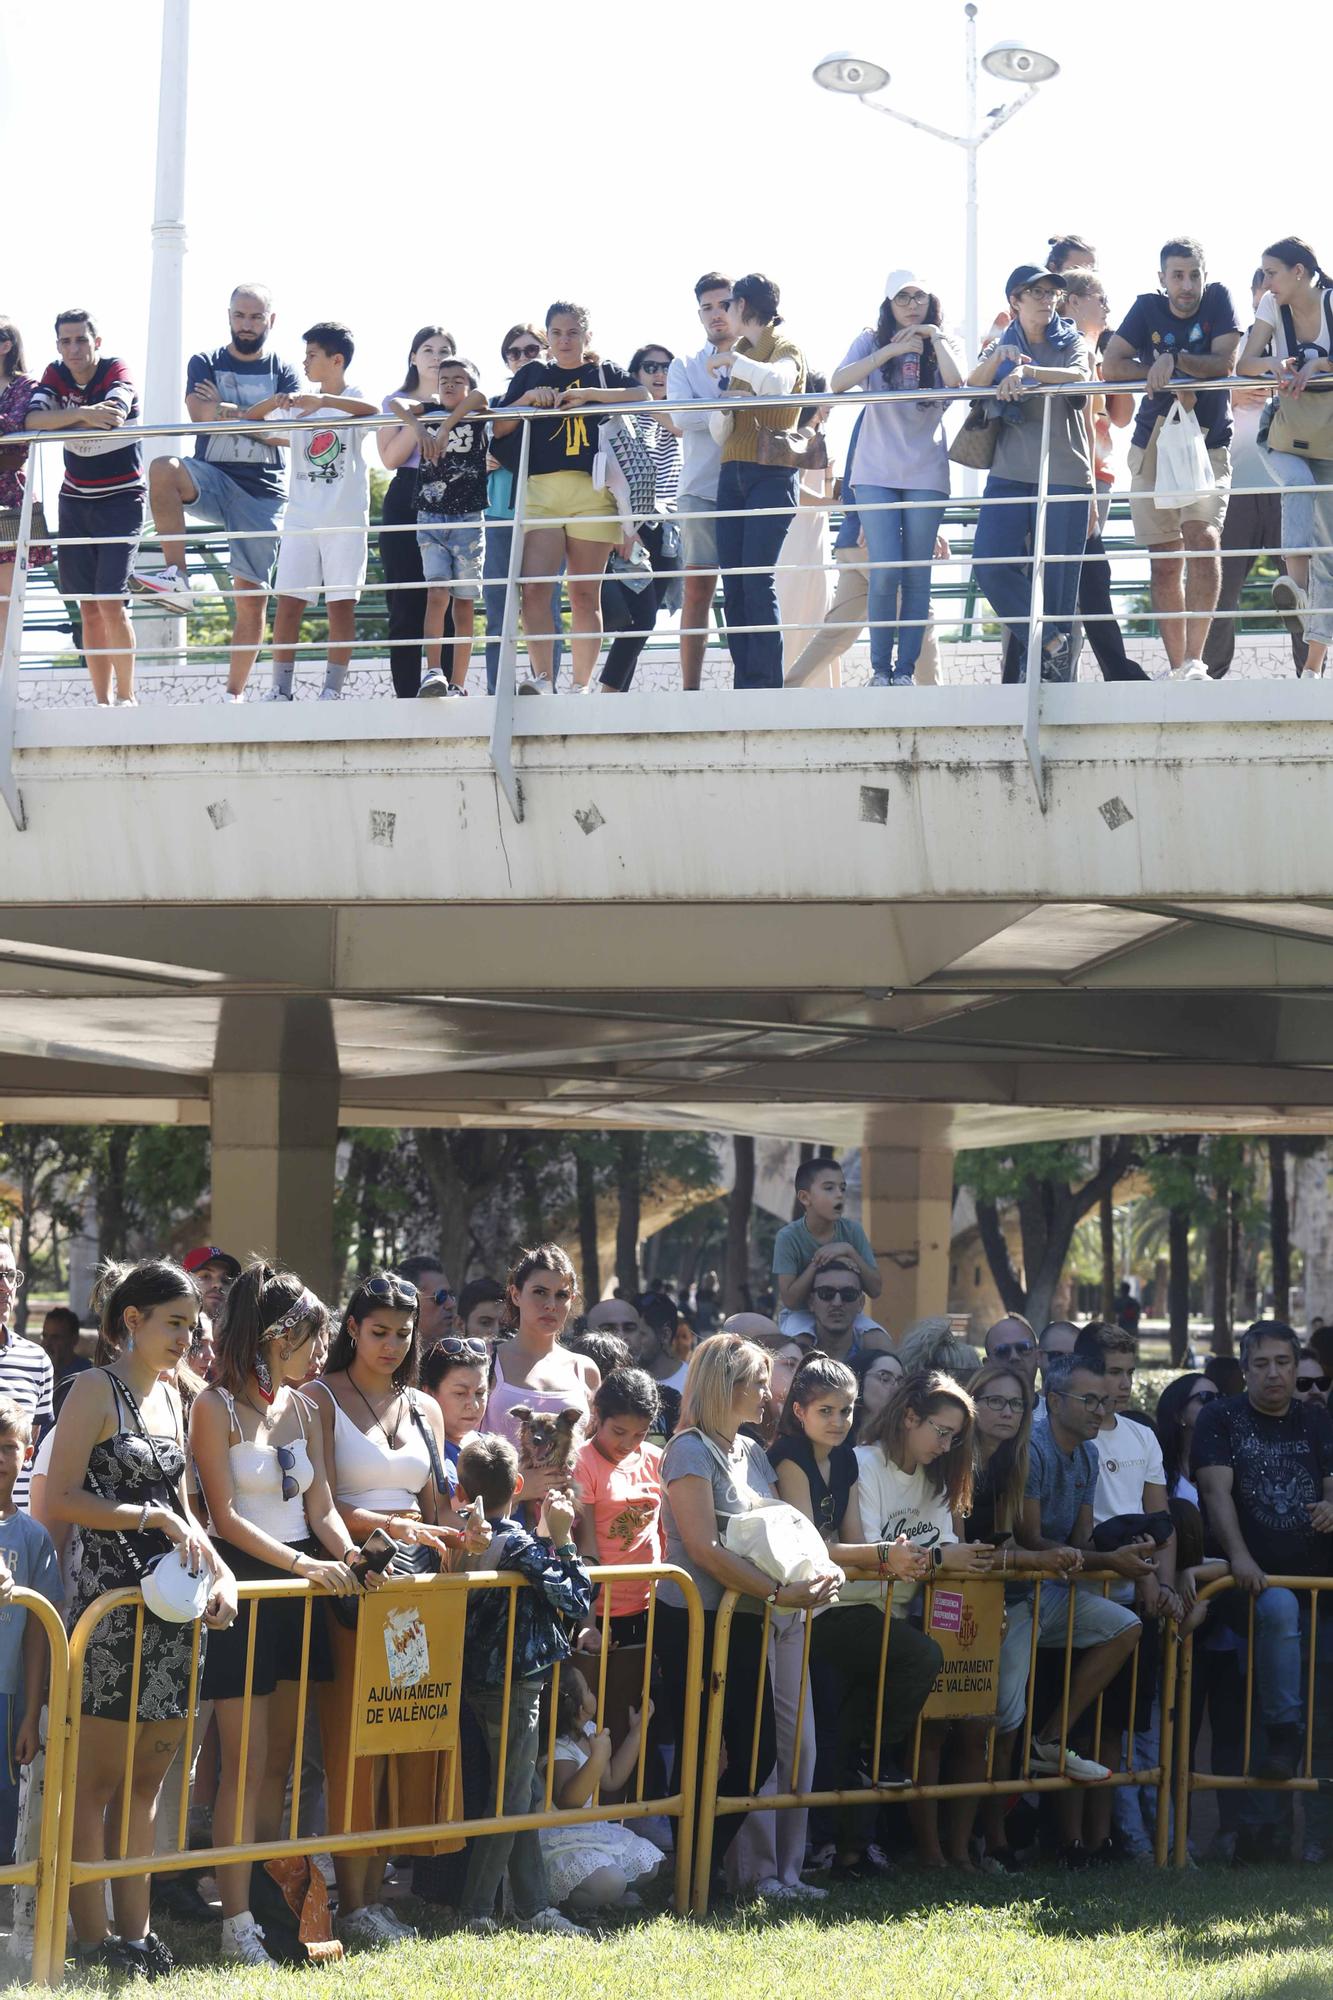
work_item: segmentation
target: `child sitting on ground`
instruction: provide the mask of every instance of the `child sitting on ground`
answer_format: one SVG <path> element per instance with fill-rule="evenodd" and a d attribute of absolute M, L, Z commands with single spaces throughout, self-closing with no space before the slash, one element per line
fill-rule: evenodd
<path fill-rule="evenodd" d="M 464 1686 L 470 1706 L 487 1740 L 492 1772 L 489 1809 L 509 1816 L 541 1809 L 545 1793 L 537 1772 L 541 1694 L 555 1665 L 570 1658 L 572 1632 L 587 1615 L 592 1587 L 570 1537 L 575 1508 L 568 1493 L 552 1489 L 543 1504 L 535 1538 L 510 1516 L 522 1484 L 516 1452 L 508 1440 L 492 1433 L 471 1438 L 459 1454 L 458 1479 L 468 1501 L 479 1501 L 493 1536 L 485 1554 L 464 1559 L 464 1567 L 518 1571 L 532 1588 L 512 1592 L 500 1588 L 476 1591 L 468 1608 L 464 1656 Z M 470 1849 L 459 1918 L 464 1927 L 481 1933 L 493 1932 L 496 1895 L 507 1869 L 516 1917 L 523 1930 L 579 1934 L 579 1928 L 554 1909 L 537 1832 L 530 1829 L 476 1837 Z M 507 1730 L 504 1707 L 511 1599 L 513 1620 L 511 1685 Z M 496 1806 L 494 1776 L 499 1767 L 502 1730 L 506 1733 L 503 1801 Z"/>
<path fill-rule="evenodd" d="M 609 1821 L 541 1829 L 540 1842 L 553 1900 L 567 1904 L 577 1914 L 610 1907 L 631 1910 L 643 1907 L 631 1884 L 654 1877 L 663 1857 L 654 1845 L 624 1825 Z M 596 1696 L 582 1672 L 571 1664 L 562 1668 L 556 1702 L 558 1736 L 554 1745 L 552 1804 L 573 1809 L 594 1803 L 594 1791 L 622 1789 L 638 1763 L 644 1719 L 637 1708 L 629 1709 L 629 1726 L 619 1746 L 613 1746 L 610 1730 L 596 1731 Z"/>

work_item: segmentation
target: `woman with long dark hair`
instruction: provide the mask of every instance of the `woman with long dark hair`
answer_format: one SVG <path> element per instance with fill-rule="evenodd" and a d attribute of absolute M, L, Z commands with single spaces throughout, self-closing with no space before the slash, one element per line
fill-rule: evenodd
<path fill-rule="evenodd" d="M 1190 1475 L 1190 1458 L 1194 1429 L 1200 1414 L 1223 1393 L 1206 1374 L 1191 1373 L 1175 1377 L 1161 1392 L 1154 1416 L 1154 1426 L 1161 1449 L 1168 1500 L 1182 1499 L 1197 1507 L 1199 1498 L 1197 1488 Z"/>
<path fill-rule="evenodd" d="M 513 1338 L 495 1351 L 492 1387 L 481 1429 L 502 1434 L 517 1446 L 520 1434 L 511 1410 L 525 1405 L 537 1411 L 557 1412 L 567 1407 L 581 1407 L 586 1419 L 601 1376 L 591 1361 L 561 1344 L 560 1337 L 580 1295 L 577 1277 L 568 1255 L 556 1244 L 548 1243 L 522 1250 L 509 1274 L 506 1290 L 505 1326 Z M 527 1481 L 523 1499 L 531 1504 L 546 1496 L 540 1481 Z"/>
<path fill-rule="evenodd" d="M 100 1321 L 96 1365 L 74 1379 L 57 1422 L 45 1495 L 47 1518 L 82 1530 L 70 1626 L 104 1593 L 138 1586 L 150 1564 L 174 1550 L 193 1573 L 206 1568 L 212 1583 L 202 1621 L 223 1630 L 238 1616 L 234 1581 L 189 1509 L 191 1476 L 181 1375 L 199 1317 L 201 1299 L 192 1279 L 173 1262 L 151 1259 L 135 1265 L 103 1265 L 93 1296 Z M 74 1859 L 100 1862 L 118 1850 L 119 1819 L 107 1810 L 125 1780 L 129 1729 L 136 1731 L 129 1803 L 129 1853 L 152 1853 L 158 1796 L 199 1695 L 191 1674 L 195 1627 L 143 1613 L 140 1630 L 133 1605 L 116 1608 L 100 1621 L 86 1649 L 73 1836 Z M 172 1971 L 172 1954 L 150 1928 L 150 1875 L 115 1878 L 111 1894 L 118 1935 L 107 1926 L 104 1880 L 87 1880 L 69 1892 L 81 1963 L 91 1968 L 157 1978 Z M 137 1682 L 137 1707 L 130 1720 L 131 1689 Z M 199 1633 L 200 1658 L 206 1661 L 206 1632 Z"/>
<path fill-rule="evenodd" d="M 780 688 L 783 680 L 783 651 L 774 570 L 796 506 L 800 455 L 791 438 L 800 416 L 800 405 L 746 408 L 749 399 L 799 393 L 806 384 L 805 354 L 782 329 L 779 286 L 762 273 L 750 273 L 734 282 L 728 315 L 734 343 L 729 351 L 715 351 L 706 364 L 714 379 L 725 378 L 729 408 L 710 417 L 710 430 L 722 447 L 718 493 L 717 550 L 722 573 L 727 635 L 736 688 Z"/>
<path fill-rule="evenodd" d="M 220 1553 L 236 1576 L 250 1581 L 296 1576 L 342 1597 L 356 1592 L 357 1578 L 349 1566 L 357 1552 L 329 1491 L 320 1425 L 300 1389 L 313 1346 L 327 1324 L 327 1310 L 295 1274 L 255 1261 L 230 1285 L 215 1329 L 215 1381 L 195 1400 L 190 1421 L 191 1449 Z M 295 1597 L 243 1605 L 237 1624 L 214 1638 L 203 1674 L 203 1696 L 215 1703 L 221 1755 L 213 1821 L 214 1845 L 280 1837 L 285 1786 L 293 1759 L 303 1646 L 305 1600 Z M 222 1902 L 222 1957 L 245 1963 L 272 1964 L 250 1907 L 250 1863 L 236 1863 L 215 1871 Z M 322 1684 L 332 1676 L 332 1659 L 323 1604 L 311 1609 L 308 1681 Z M 241 1824 L 235 1820 L 243 1746 L 250 1620 L 256 1623 L 248 1730 L 248 1766 Z"/>
<path fill-rule="evenodd" d="M 0 644 L 3 644 L 17 551 L 16 541 L 7 540 L 2 517 L 21 508 L 26 486 L 29 447 L 11 440 L 11 434 L 23 432 L 28 411 L 38 383 L 27 374 L 22 336 L 15 322 L 0 315 L 0 438 L 6 440 L 0 444 Z M 47 565 L 53 560 L 50 546 L 33 544 L 27 553 L 30 567 Z"/>
<path fill-rule="evenodd" d="M 421 684 L 426 598 L 421 555 L 417 541 L 416 478 L 420 462 L 420 433 L 412 423 L 396 420 L 383 425 L 376 434 L 381 462 L 394 475 L 384 496 L 378 544 L 386 586 L 390 667 L 395 696 L 414 699 Z M 380 406 L 390 414 L 394 397 L 410 397 L 425 401 L 435 400 L 441 362 L 457 355 L 454 336 L 438 324 L 420 327 L 412 338 L 404 381 Z"/>
<path fill-rule="evenodd" d="M 415 1286 L 393 1272 L 376 1272 L 361 1280 L 348 1302 L 322 1378 L 308 1388 L 319 1413 L 324 1457 L 339 1517 L 357 1546 L 378 1529 L 409 1550 L 423 1544 L 445 1561 L 458 1544 L 458 1534 L 445 1532 L 446 1503 L 434 1471 L 445 1459 L 445 1432 L 438 1404 L 417 1391 L 419 1297 Z M 395 1757 L 394 1783 L 389 1783 L 386 1759 L 359 1759 L 349 1768 L 347 1749 L 354 1693 L 356 1633 L 336 1620 L 330 1628 L 335 1678 L 319 1688 L 319 1713 L 327 1779 L 328 1824 L 344 1827 L 348 1787 L 352 1787 L 351 1827 L 355 1830 L 386 1829 L 385 1852 L 334 1856 L 341 1931 L 358 1943 L 392 1943 L 414 1934 L 387 1911 L 379 1896 L 386 1854 L 395 1851 L 391 1830 L 394 1826 L 444 1823 L 451 1815 L 444 1759 L 426 1751 Z M 423 1850 L 437 1854 L 456 1844 L 446 1839 Z"/>
<path fill-rule="evenodd" d="M 944 424 L 947 403 L 928 401 L 866 404 L 856 444 L 854 497 L 866 542 L 872 686 L 912 685 L 930 608 L 931 558 L 951 487 Z M 907 268 L 890 272 L 875 328 L 859 333 L 831 378 L 834 393 L 863 385 L 881 391 L 959 387 L 963 378 L 962 352 L 944 331 L 941 301 L 931 286 Z"/>

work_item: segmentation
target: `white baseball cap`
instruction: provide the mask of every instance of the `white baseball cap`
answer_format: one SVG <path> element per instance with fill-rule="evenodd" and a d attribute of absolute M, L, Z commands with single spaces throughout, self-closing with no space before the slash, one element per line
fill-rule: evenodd
<path fill-rule="evenodd" d="M 886 299 L 892 299 L 908 286 L 914 286 L 929 294 L 931 290 L 930 284 L 911 268 L 899 268 L 891 271 L 886 279 L 882 296 Z"/>

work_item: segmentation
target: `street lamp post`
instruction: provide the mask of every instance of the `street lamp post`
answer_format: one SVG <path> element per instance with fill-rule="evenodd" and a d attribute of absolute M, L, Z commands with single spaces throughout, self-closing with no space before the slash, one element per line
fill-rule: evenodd
<path fill-rule="evenodd" d="M 966 26 L 966 133 L 959 135 L 937 127 L 874 98 L 889 83 L 891 74 L 880 64 L 845 54 L 830 55 L 813 70 L 814 80 L 820 87 L 835 93 L 856 96 L 865 106 L 964 150 L 967 158 L 967 253 L 965 307 L 965 334 L 969 367 L 976 358 L 979 343 L 978 214 L 977 157 L 980 147 L 1034 97 L 1040 85 L 1059 74 L 1059 63 L 1041 52 L 1014 41 L 1001 42 L 987 51 L 979 65 L 995 78 L 1025 86 L 1019 96 L 988 113 L 983 124 L 977 122 L 978 67 L 976 28 L 977 6 L 970 0 L 964 7 Z"/>

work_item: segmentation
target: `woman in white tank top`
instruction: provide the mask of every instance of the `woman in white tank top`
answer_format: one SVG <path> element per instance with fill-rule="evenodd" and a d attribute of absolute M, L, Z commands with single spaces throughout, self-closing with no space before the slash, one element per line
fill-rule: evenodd
<path fill-rule="evenodd" d="M 322 1379 L 311 1385 L 337 1506 L 354 1543 L 360 1545 L 378 1527 L 398 1542 L 434 1544 L 446 1564 L 458 1546 L 465 1519 L 435 1487 L 431 1446 L 443 1469 L 446 1437 L 437 1402 L 417 1392 L 418 1300 L 416 1288 L 395 1273 L 376 1273 L 360 1283 L 348 1303 Z M 328 1825 L 343 1828 L 350 1775 L 354 1831 L 445 1822 L 452 1818 L 450 1759 L 430 1752 L 394 1757 L 394 1784 L 387 1783 L 388 1760 L 361 1758 L 349 1775 L 347 1753 L 354 1686 L 356 1633 L 335 1621 L 331 1627 L 335 1677 L 319 1689 L 319 1710 L 327 1783 Z M 387 1943 L 415 1934 L 393 1918 L 379 1899 L 384 1853 L 335 1855 L 341 1933 L 357 1943 Z M 434 1854 L 456 1849 L 461 1842 L 449 1837 L 414 1851 Z M 402 1847 L 386 1841 L 386 1852 L 402 1853 Z"/>
<path fill-rule="evenodd" d="M 217 1382 L 195 1400 L 189 1436 L 217 1547 L 239 1579 L 298 1576 L 342 1596 L 358 1588 L 348 1562 L 356 1552 L 329 1490 L 320 1425 L 297 1386 L 307 1374 L 314 1340 L 328 1322 L 326 1309 L 297 1276 L 256 1261 L 232 1284 L 215 1329 Z M 214 1845 L 281 1837 L 285 1785 L 293 1759 L 307 1599 L 292 1597 L 262 1604 L 242 1603 L 240 1617 L 206 1658 L 202 1693 L 215 1703 L 222 1754 L 214 1820 Z M 216 1869 L 223 1912 L 223 1957 L 246 1963 L 271 1963 L 249 1907 L 250 1863 Z M 308 1672 L 311 1682 L 327 1680 L 332 1670 L 325 1606 L 311 1605 Z M 245 1795 L 238 1830 L 237 1813 L 250 1619 L 256 1623 Z"/>

